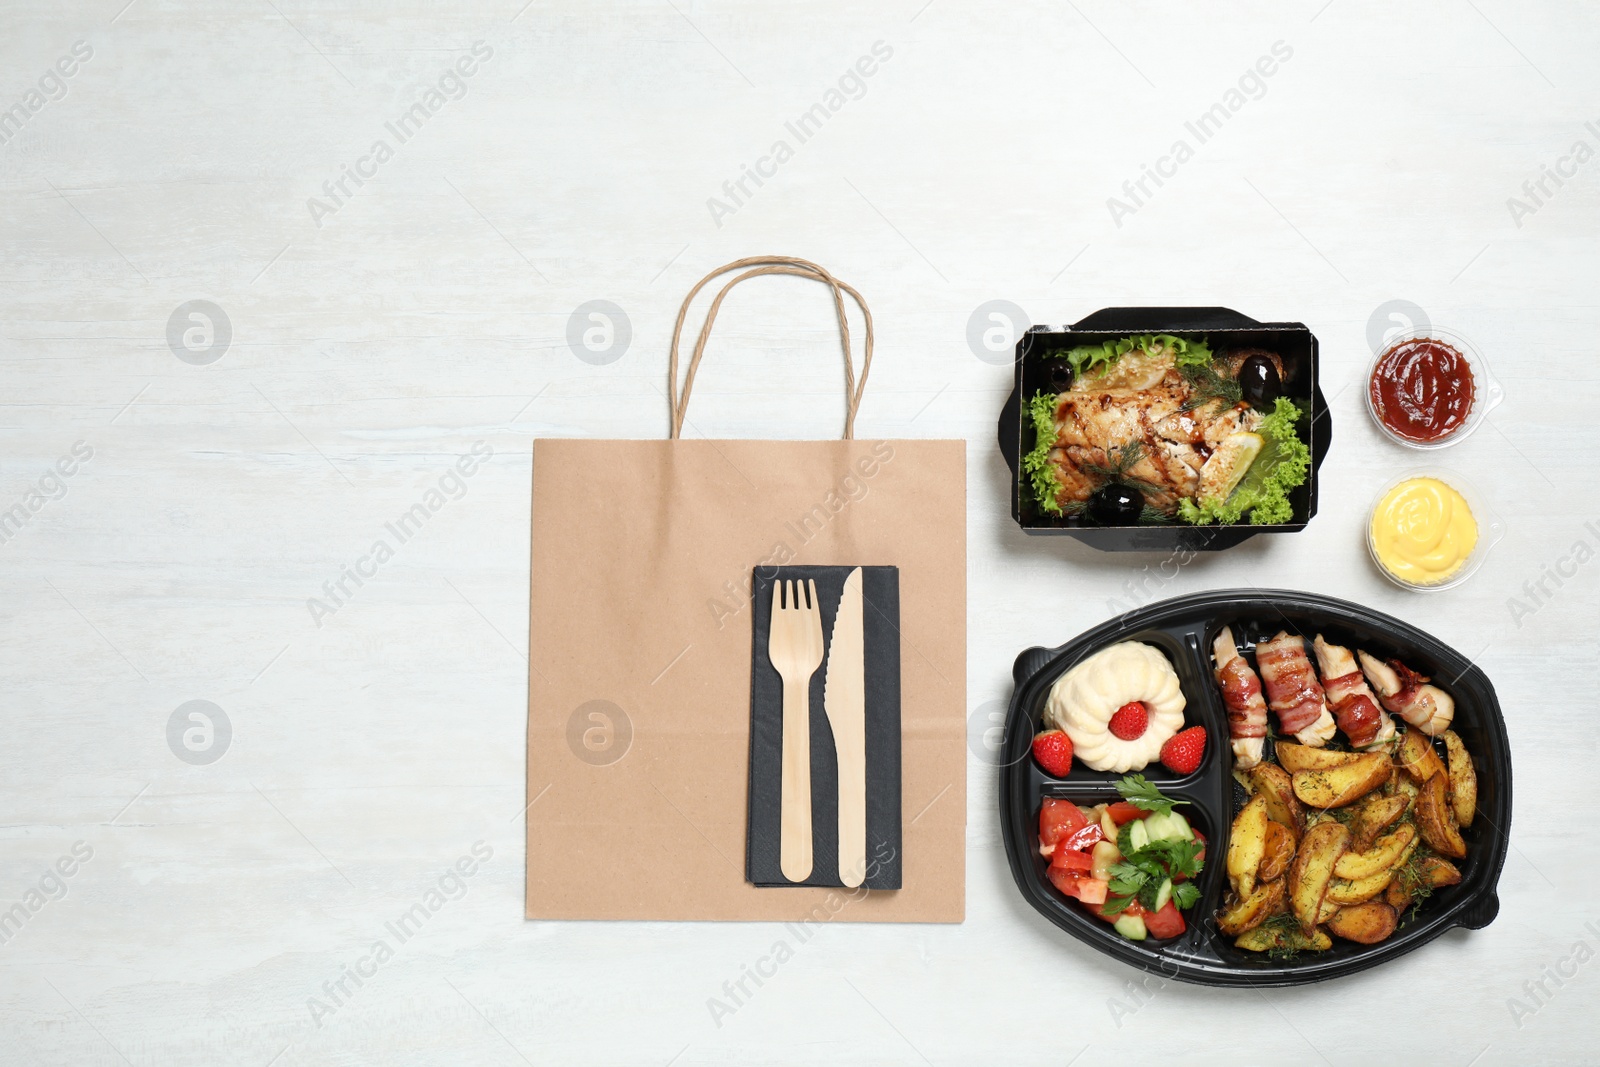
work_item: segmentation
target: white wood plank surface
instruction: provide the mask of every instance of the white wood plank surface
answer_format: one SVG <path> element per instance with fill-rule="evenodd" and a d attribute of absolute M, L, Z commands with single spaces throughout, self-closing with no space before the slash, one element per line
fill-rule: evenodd
<path fill-rule="evenodd" d="M 22 504 L 26 520 L 0 544 L 5 737 L 0 752 L 0 908 L 25 907 L 0 944 L 0 1062 L 8 1064 L 475 1064 L 1100 1063 L 1135 1052 L 1188 1063 L 1595 1063 L 1597 1027 L 1596 696 L 1600 514 L 1591 483 L 1600 190 L 1600 29 L 1591 6 L 1571 2 L 1302 0 L 1285 3 L 842 3 L 230 0 L 4 1 L 0 19 L 0 512 Z M 812 257 L 860 288 L 874 308 L 879 346 L 858 432 L 970 440 L 970 707 L 1007 699 L 1012 658 L 1095 625 L 1140 580 L 1151 598 L 1245 584 L 1319 590 L 1400 615 L 1476 657 L 1500 690 L 1517 768 L 1515 833 L 1495 924 L 1323 988 L 1254 993 L 1155 984 L 1057 933 L 1014 890 L 999 843 L 993 769 L 969 762 L 968 920 L 958 927 L 828 927 L 803 943 L 783 926 L 525 923 L 520 916 L 530 440 L 541 435 L 664 436 L 666 346 L 679 298 L 712 265 L 762 251 Z M 993 427 L 1010 372 L 968 347 L 968 317 L 995 298 L 1015 302 L 1036 322 L 1070 322 L 1104 305 L 1216 305 L 1309 324 L 1320 337 L 1335 429 L 1318 518 L 1302 536 L 1257 541 L 1150 581 L 1162 561 L 1023 537 L 1011 521 Z M 1508 392 L 1485 428 L 1436 462 L 1471 477 L 1501 508 L 1509 533 L 1467 586 L 1428 597 L 1391 588 L 1366 561 L 1360 530 L 1374 491 L 1420 459 L 1380 438 L 1359 400 L 1370 318 L 1394 299 L 1478 340 Z M 694 396 L 693 434 L 831 437 L 843 418 L 842 383 L 825 294 L 795 279 L 763 279 L 729 301 Z M 169 746 L 169 720 L 194 699 L 222 708 L 231 733 L 220 760 L 188 763 Z M 598 299 L 624 310 L 632 339 L 612 362 L 583 360 L 567 341 L 574 311 Z M 169 319 L 197 299 L 222 308 L 232 339 L 212 362 L 202 320 Z M 1187 127 L 1218 103 L 1228 117 L 1203 142 Z M 428 518 L 403 539 L 388 528 L 420 502 Z M 1171 174 L 1130 200 L 1147 164 Z M 449 474 L 477 446 L 471 477 Z"/>

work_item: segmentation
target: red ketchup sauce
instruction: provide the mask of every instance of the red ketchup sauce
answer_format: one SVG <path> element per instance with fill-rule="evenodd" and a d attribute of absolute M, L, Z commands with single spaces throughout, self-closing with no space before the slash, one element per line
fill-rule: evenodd
<path fill-rule="evenodd" d="M 1433 339 L 1421 338 L 1400 342 L 1385 352 L 1373 370 L 1369 388 L 1373 408 L 1381 422 L 1400 437 L 1419 442 L 1434 442 L 1459 430 L 1469 417 L 1475 396 L 1475 379 L 1467 359 L 1456 349 Z"/>

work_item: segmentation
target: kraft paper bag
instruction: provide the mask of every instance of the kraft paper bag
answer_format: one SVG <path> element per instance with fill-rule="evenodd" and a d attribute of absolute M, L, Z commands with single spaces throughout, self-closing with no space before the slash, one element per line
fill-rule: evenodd
<path fill-rule="evenodd" d="M 964 441 L 854 439 L 854 419 L 871 365 L 872 320 L 858 292 L 813 263 L 785 257 L 757 257 L 720 267 L 692 289 L 678 317 L 670 358 L 672 435 L 669 440 L 537 440 L 534 445 L 526 835 L 528 919 L 569 919 L 959 922 L 964 916 L 966 582 Z M 746 880 L 754 571 L 786 565 L 893 566 L 900 578 L 902 888 L 892 891 L 801 886 L 759 888 Z M 764 274 L 798 274 L 830 285 L 844 342 L 848 404 L 844 439 L 833 441 L 682 440 L 680 434 L 695 373 L 718 308 L 734 284 Z M 747 267 L 717 292 L 678 394 L 677 338 L 696 293 L 720 274 Z M 867 328 L 861 380 L 851 366 L 844 292 L 861 307 Z"/>

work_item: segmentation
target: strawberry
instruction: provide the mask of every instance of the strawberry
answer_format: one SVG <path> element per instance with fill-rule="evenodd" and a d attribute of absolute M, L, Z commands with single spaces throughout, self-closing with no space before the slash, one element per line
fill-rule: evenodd
<path fill-rule="evenodd" d="M 1145 732 L 1148 722 L 1148 714 L 1145 705 L 1139 701 L 1132 701 L 1119 708 L 1109 720 L 1108 727 L 1111 733 L 1118 738 L 1127 741 L 1135 740 Z"/>
<path fill-rule="evenodd" d="M 1179 732 L 1165 742 L 1160 753 L 1160 762 L 1174 772 L 1180 774 L 1193 773 L 1199 766 L 1205 749 L 1206 737 L 1205 727 L 1195 726 Z"/>
<path fill-rule="evenodd" d="M 1036 735 L 1032 742 L 1032 750 L 1034 757 L 1045 772 L 1055 777 L 1065 777 L 1070 769 L 1073 752 L 1073 746 L 1069 737 L 1061 730 L 1047 730 Z"/>

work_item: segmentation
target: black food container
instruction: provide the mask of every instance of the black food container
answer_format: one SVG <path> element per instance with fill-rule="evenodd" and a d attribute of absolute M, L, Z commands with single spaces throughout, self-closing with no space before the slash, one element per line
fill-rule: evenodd
<path fill-rule="evenodd" d="M 1231 547 L 1261 532 L 1284 533 L 1302 530 L 1317 511 L 1317 472 L 1331 444 L 1331 421 L 1318 379 L 1318 341 L 1302 323 L 1261 323 L 1227 308 L 1105 308 L 1070 326 L 1032 326 L 1017 343 L 1014 387 L 999 418 L 999 446 L 1012 473 L 1012 515 L 1026 534 L 1067 535 L 1099 549 L 1111 551 L 1213 551 Z M 1284 524 L 1262 525 L 1239 524 L 1198 526 L 1183 523 L 1113 527 L 1098 526 L 1083 516 L 1054 516 L 1038 510 L 1027 476 L 1020 472 L 1019 457 L 1031 451 L 1035 444 L 1033 426 L 1022 414 L 1029 399 L 1039 392 L 1059 392 L 1066 363 L 1051 354 L 1071 348 L 1144 333 L 1205 334 L 1214 352 L 1243 345 L 1277 351 L 1284 363 L 1283 395 L 1310 411 L 1297 425 L 1312 454 L 1312 469 L 1306 482 L 1292 493 L 1293 521 Z"/>
<path fill-rule="evenodd" d="M 1306 984 L 1353 974 L 1417 949 L 1452 928 L 1482 929 L 1498 912 L 1497 883 L 1507 852 L 1512 807 L 1509 744 L 1495 692 L 1487 677 L 1467 658 L 1423 632 L 1387 615 L 1329 597 L 1293 591 L 1235 589 L 1176 598 L 1115 618 L 1059 647 L 1028 649 L 1014 663 L 1015 686 L 1006 721 L 999 786 L 1002 835 L 1013 877 L 1026 900 L 1055 925 L 1105 954 L 1166 978 L 1210 986 L 1282 986 Z M 1232 821 L 1246 796 L 1233 779 L 1226 710 L 1212 675 L 1210 644 L 1226 624 L 1253 664 L 1253 645 L 1285 629 L 1310 641 L 1319 632 L 1332 642 L 1400 661 L 1431 678 L 1455 699 L 1454 729 L 1471 755 L 1478 780 L 1477 815 L 1462 833 L 1468 848 L 1460 884 L 1435 889 L 1386 941 L 1368 946 L 1333 938 L 1333 948 L 1280 960 L 1234 947 L 1233 939 L 1217 931 L 1214 920 L 1227 888 L 1225 861 Z M 1207 839 L 1205 866 L 1196 880 L 1202 898 L 1185 913 L 1186 933 L 1166 941 L 1132 942 L 1055 889 L 1046 876 L 1048 861 L 1038 853 L 1038 818 L 1043 797 L 1065 798 L 1085 806 L 1120 799 L 1115 784 L 1121 775 L 1093 771 L 1075 761 L 1066 779 L 1050 777 L 1033 760 L 1029 750 L 1052 685 L 1064 672 L 1093 652 L 1127 639 L 1157 647 L 1175 666 L 1186 701 L 1185 726 L 1204 725 L 1208 736 L 1202 764 L 1192 775 L 1178 776 L 1157 762 L 1140 771 L 1167 796 L 1189 802 L 1179 810 Z"/>

